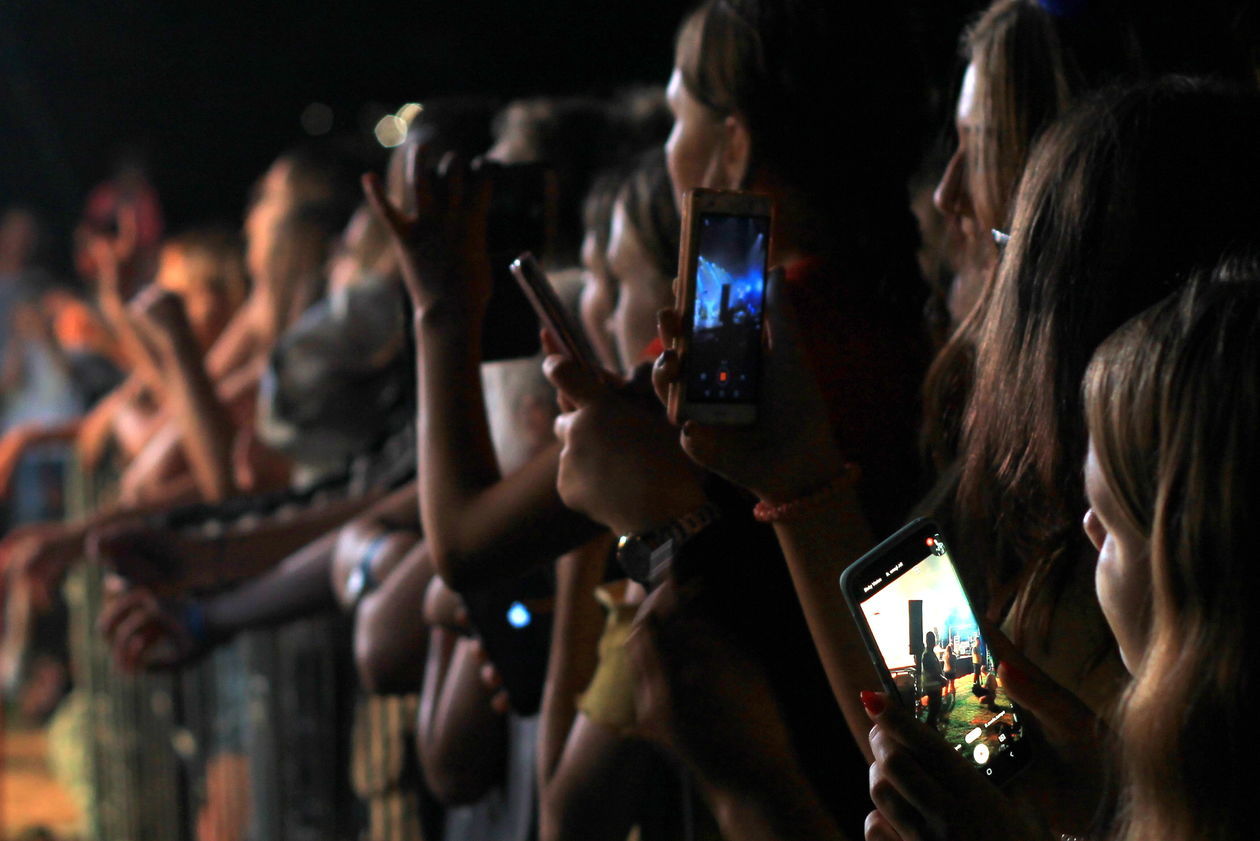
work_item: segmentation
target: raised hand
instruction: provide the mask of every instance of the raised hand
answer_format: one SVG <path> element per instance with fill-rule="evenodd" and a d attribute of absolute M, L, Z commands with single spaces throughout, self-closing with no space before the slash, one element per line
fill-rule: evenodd
<path fill-rule="evenodd" d="M 687 420 L 682 427 L 681 443 L 684 451 L 699 464 L 771 502 L 783 502 L 799 498 L 826 484 L 844 470 L 844 461 L 834 441 L 825 404 L 801 342 L 791 304 L 787 298 L 783 271 L 777 267 L 769 274 L 767 294 L 767 342 L 763 350 L 762 382 L 756 423 L 746 426 L 709 426 Z M 681 377 L 681 362 L 674 350 L 667 350 L 656 360 L 652 379 L 659 398 L 667 404 L 669 388 Z M 659 314 L 660 335 L 667 349 L 682 332 L 682 315 L 668 308 Z"/>
<path fill-rule="evenodd" d="M 441 304 L 480 317 L 488 301 L 492 286 L 486 236 L 488 212 L 492 186 L 487 169 L 476 162 L 471 165 L 453 153 L 446 155 L 435 173 L 421 164 L 422 150 L 416 146 L 408 157 L 408 184 L 414 195 L 414 212 L 406 212 L 387 197 L 379 177 L 374 174 L 363 175 L 363 190 L 375 213 L 391 233 L 408 292 L 419 314 Z"/>

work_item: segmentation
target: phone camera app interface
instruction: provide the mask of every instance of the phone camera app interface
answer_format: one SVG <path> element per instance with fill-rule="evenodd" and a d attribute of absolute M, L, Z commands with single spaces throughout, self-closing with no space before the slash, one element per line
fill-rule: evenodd
<path fill-rule="evenodd" d="M 688 368 L 689 372 L 688 399 L 703 402 L 749 403 L 756 400 L 758 383 L 769 217 L 707 214 L 701 218 L 696 273 L 696 290 Z"/>
<path fill-rule="evenodd" d="M 953 748 L 991 776 L 994 765 L 1017 759 L 1023 727 L 997 675 L 997 663 L 987 648 L 941 536 L 929 533 L 918 544 L 924 555 L 920 560 L 890 560 L 883 568 L 872 570 L 868 580 L 861 583 L 861 609 L 902 702 L 922 721 L 939 731 Z"/>

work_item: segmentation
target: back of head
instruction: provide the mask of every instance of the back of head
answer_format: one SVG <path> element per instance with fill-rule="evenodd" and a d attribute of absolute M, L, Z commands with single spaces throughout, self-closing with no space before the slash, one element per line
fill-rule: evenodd
<path fill-rule="evenodd" d="M 1151 614 L 1146 648 L 1121 711 L 1120 726 L 1126 783 L 1121 816 L 1124 839 L 1235 839 L 1251 835 L 1250 784 L 1237 770 L 1253 760 L 1250 739 L 1219 739 L 1221 732 L 1244 732 L 1253 717 L 1246 708 L 1259 684 L 1248 618 L 1260 575 L 1254 563 L 1254 513 L 1260 498 L 1260 265 L 1254 255 L 1225 263 L 1130 322 L 1098 348 L 1083 385 L 1086 409 L 1098 464 L 1116 502 L 1116 513 L 1141 535 L 1149 535 Z"/>
<path fill-rule="evenodd" d="M 1222 85 L 1172 78 L 1095 96 L 1049 130 L 1032 155 L 1017 196 L 1011 238 L 995 279 L 966 326 L 977 352 L 974 382 L 963 419 L 961 480 L 955 509 L 973 557 L 990 559 L 990 584 L 1061 582 L 1074 561 L 1088 555 L 1077 521 L 1084 508 L 1080 469 L 1086 448 L 1078 385 L 1094 348 L 1122 323 L 1185 282 L 1195 267 L 1213 263 L 1227 248 L 1260 241 L 1260 95 Z M 1055 587 L 1025 587 L 1047 604 L 1060 592 Z"/>

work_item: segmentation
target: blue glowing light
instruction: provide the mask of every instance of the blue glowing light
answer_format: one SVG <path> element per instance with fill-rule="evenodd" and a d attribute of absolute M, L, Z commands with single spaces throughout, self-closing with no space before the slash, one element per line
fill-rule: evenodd
<path fill-rule="evenodd" d="M 520 601 L 511 603 L 508 609 L 506 615 L 509 625 L 516 629 L 521 629 L 526 627 L 532 622 L 532 614 Z"/>

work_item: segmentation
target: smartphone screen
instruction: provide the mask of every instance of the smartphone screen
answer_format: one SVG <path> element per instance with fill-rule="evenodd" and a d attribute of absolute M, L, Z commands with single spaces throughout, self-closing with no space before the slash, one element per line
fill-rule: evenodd
<path fill-rule="evenodd" d="M 1003 782 L 1028 758 L 1021 719 L 997 677 L 997 665 L 982 634 L 944 540 L 930 521 L 918 519 L 858 561 L 844 574 L 842 585 L 889 692 L 914 711 L 920 720 L 935 728 L 956 751 L 996 782 Z"/>
<path fill-rule="evenodd" d="M 699 222 L 696 254 L 694 307 L 687 363 L 687 402 L 728 403 L 751 403 L 756 401 L 759 385 L 763 306 L 768 258 L 770 217 L 704 213 Z"/>

